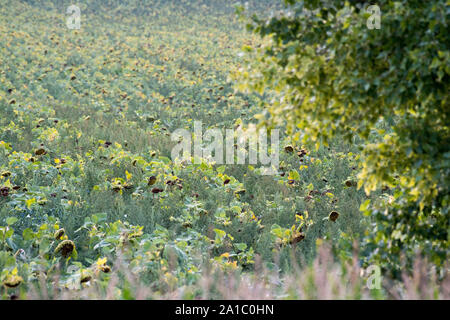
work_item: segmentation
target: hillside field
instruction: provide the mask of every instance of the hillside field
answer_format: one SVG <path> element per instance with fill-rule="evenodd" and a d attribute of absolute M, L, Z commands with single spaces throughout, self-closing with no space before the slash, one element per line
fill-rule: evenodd
<path fill-rule="evenodd" d="M 270 94 L 244 91 L 240 86 L 240 77 L 251 56 L 246 47 L 259 48 L 265 40 L 248 30 L 231 2 L 225 1 L 114 1 L 80 0 L 81 20 L 80 29 L 67 28 L 69 1 L 32 1 L 4 0 L 0 3 L 0 275 L 1 299 L 332 299 L 403 299 L 408 298 L 449 299 L 448 276 L 443 270 L 435 272 L 419 256 L 412 271 L 400 277 L 386 273 L 370 260 L 363 240 L 373 230 L 375 221 L 367 211 L 368 203 L 387 203 L 396 195 L 393 187 L 386 186 L 367 194 L 358 182 L 363 141 L 356 137 L 349 140 L 335 135 L 328 145 L 296 141 L 280 126 L 278 143 L 269 153 L 279 152 L 279 162 L 276 174 L 264 174 L 259 163 L 225 164 L 205 158 L 174 161 L 172 152 L 177 143 L 171 134 L 180 128 L 194 133 L 194 122 L 201 122 L 203 134 L 207 129 L 236 130 L 257 124 L 266 105 L 272 103 Z M 263 16 L 277 8 L 274 1 L 250 1 L 247 11 Z M 379 123 L 378 130 L 390 130 L 386 124 Z M 234 150 L 240 148 L 234 140 Z"/>

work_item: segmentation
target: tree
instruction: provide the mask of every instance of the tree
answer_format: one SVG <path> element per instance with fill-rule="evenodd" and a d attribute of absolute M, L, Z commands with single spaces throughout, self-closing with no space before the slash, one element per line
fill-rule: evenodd
<path fill-rule="evenodd" d="M 351 141 L 357 137 L 363 140 L 362 165 L 359 176 L 359 184 L 368 194 L 382 187 L 394 190 L 389 200 L 365 205 L 365 211 L 374 218 L 374 228 L 365 240 L 369 258 L 395 274 L 401 269 L 400 255 L 412 256 L 417 249 L 427 254 L 438 267 L 446 260 L 449 247 L 448 232 L 449 228 L 450 144 L 449 118 L 450 108 L 448 99 L 449 87 L 450 59 L 448 30 L 449 2 L 445 0 L 426 1 L 416 0 L 401 1 L 383 0 L 377 1 L 378 7 L 371 7 L 361 1 L 321 0 L 286 0 L 284 9 L 268 17 L 252 16 L 247 28 L 263 37 L 263 45 L 255 50 L 247 46 L 251 59 L 239 72 L 242 90 L 258 92 L 269 97 L 270 104 L 260 118 L 265 125 L 286 125 L 288 131 L 295 139 L 328 145 L 334 136 L 343 136 Z M 380 28 L 371 28 L 378 9 L 381 13 Z"/>

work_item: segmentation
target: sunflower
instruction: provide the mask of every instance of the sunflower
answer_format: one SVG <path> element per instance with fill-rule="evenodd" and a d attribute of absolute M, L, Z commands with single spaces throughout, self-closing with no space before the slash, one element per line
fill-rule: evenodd
<path fill-rule="evenodd" d="M 290 241 L 290 244 L 294 244 L 298 243 L 304 239 L 305 237 L 304 233 L 298 232 L 294 234 L 293 235 Z"/>
<path fill-rule="evenodd" d="M 151 176 L 148 181 L 148 185 L 150 186 L 155 184 L 157 180 L 156 176 Z"/>
<path fill-rule="evenodd" d="M 3 171 L 1 174 L 2 177 L 7 177 L 11 176 L 11 172 L 9 171 Z"/>
<path fill-rule="evenodd" d="M 302 158 L 303 157 L 308 153 L 306 149 L 302 149 L 297 153 L 298 157 Z"/>
<path fill-rule="evenodd" d="M 285 146 L 284 150 L 286 151 L 284 152 L 291 153 L 295 150 L 294 149 L 291 145 L 286 145 L 288 146 Z"/>
<path fill-rule="evenodd" d="M 353 181 L 349 180 L 347 180 L 346 182 L 345 180 L 345 185 L 348 187 L 352 187 L 354 185 Z"/>
<path fill-rule="evenodd" d="M 329 220 L 334 222 L 338 219 L 339 215 L 339 213 L 335 211 L 332 211 L 329 215 Z"/>
<path fill-rule="evenodd" d="M 61 238 L 65 233 L 65 230 L 66 229 L 62 228 L 60 229 L 56 231 L 55 230 L 54 237 L 57 240 Z"/>
<path fill-rule="evenodd" d="M 185 222 L 181 225 L 185 228 L 192 228 L 192 223 L 190 222 Z"/>
<path fill-rule="evenodd" d="M 102 272 L 107 273 L 111 272 L 111 268 L 107 265 L 106 264 L 99 267 Z"/>
<path fill-rule="evenodd" d="M 10 188 L 8 187 L 4 187 L 0 188 L 0 195 L 4 197 L 7 197 L 9 194 Z"/>
<path fill-rule="evenodd" d="M 157 194 L 164 191 L 165 190 L 156 187 L 154 188 L 153 188 L 151 192 L 154 194 Z"/>
<path fill-rule="evenodd" d="M 6 279 L 5 279 L 3 283 L 6 287 L 10 288 L 14 288 L 18 286 L 23 282 L 23 278 L 17 275 L 8 275 Z"/>
<path fill-rule="evenodd" d="M 92 276 L 88 274 L 82 274 L 81 278 L 80 279 L 80 283 L 84 283 L 89 282 L 92 278 Z"/>
<path fill-rule="evenodd" d="M 35 154 L 39 156 L 41 155 L 45 155 L 47 152 L 44 148 L 40 148 L 36 150 L 35 153 Z"/>
<path fill-rule="evenodd" d="M 61 252 L 61 254 L 63 257 L 67 257 L 72 253 L 75 248 L 75 245 L 73 241 L 69 240 L 64 240 L 56 247 L 54 252 L 56 253 Z"/>

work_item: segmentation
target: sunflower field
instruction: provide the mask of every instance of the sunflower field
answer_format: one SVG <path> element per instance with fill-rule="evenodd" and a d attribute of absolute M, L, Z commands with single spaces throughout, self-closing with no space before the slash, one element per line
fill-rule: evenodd
<path fill-rule="evenodd" d="M 356 136 L 350 139 L 336 134 L 325 144 L 297 140 L 281 125 L 278 149 L 279 163 L 277 174 L 265 175 L 258 164 L 219 164 L 204 158 L 194 161 L 175 161 L 170 155 L 176 143 L 170 135 L 179 128 L 194 133 L 194 122 L 201 121 L 204 130 L 244 128 L 268 116 L 263 109 L 274 102 L 271 93 L 242 90 L 242 78 L 253 77 L 247 73 L 251 49 L 265 47 L 266 39 L 246 27 L 245 17 L 235 13 L 244 10 L 250 15 L 265 16 L 283 6 L 282 1 L 250 1 L 239 10 L 230 1 L 212 0 L 137 1 L 89 0 L 79 2 L 80 28 L 68 28 L 70 1 L 1 0 L 0 8 L 0 298 L 5 299 L 199 299 L 232 298 L 230 291 L 238 292 L 240 298 L 309 299 L 334 298 L 379 299 L 417 297 L 436 299 L 449 298 L 447 266 L 429 260 L 418 252 L 414 265 L 400 277 L 383 267 L 379 268 L 380 285 L 370 286 L 371 269 L 379 267 L 371 258 L 366 239 L 372 234 L 375 217 L 368 212 L 371 204 L 387 204 L 396 197 L 395 185 L 387 184 L 369 193 L 359 184 L 364 141 Z M 379 123 L 379 131 L 388 128 Z"/>

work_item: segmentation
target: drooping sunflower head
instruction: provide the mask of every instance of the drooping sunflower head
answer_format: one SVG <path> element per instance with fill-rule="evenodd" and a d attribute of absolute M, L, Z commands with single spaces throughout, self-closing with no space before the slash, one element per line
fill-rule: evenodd
<path fill-rule="evenodd" d="M 4 285 L 9 288 L 14 288 L 18 286 L 23 282 L 23 278 L 17 275 L 13 274 L 14 275 L 8 275 L 6 279 L 3 282 Z"/>
<path fill-rule="evenodd" d="M 80 283 L 84 283 L 89 282 L 92 278 L 92 276 L 88 273 L 84 273 L 81 275 L 80 282 Z"/>
<path fill-rule="evenodd" d="M 329 220 L 334 222 L 338 219 L 339 215 L 339 213 L 335 211 L 332 211 L 329 215 Z"/>
<path fill-rule="evenodd" d="M 107 273 L 111 272 L 111 267 L 105 264 L 106 265 L 100 266 L 100 270 L 105 273 Z"/>
<path fill-rule="evenodd" d="M 55 249 L 55 253 L 56 253 L 60 252 L 63 257 L 67 257 L 72 253 L 75 248 L 75 245 L 73 241 L 69 240 L 63 240 Z"/>
<path fill-rule="evenodd" d="M 62 229 L 57 229 L 59 230 L 55 231 L 54 236 L 55 239 L 57 240 L 61 238 L 65 233 L 65 229 L 64 228 L 60 228 Z"/>

